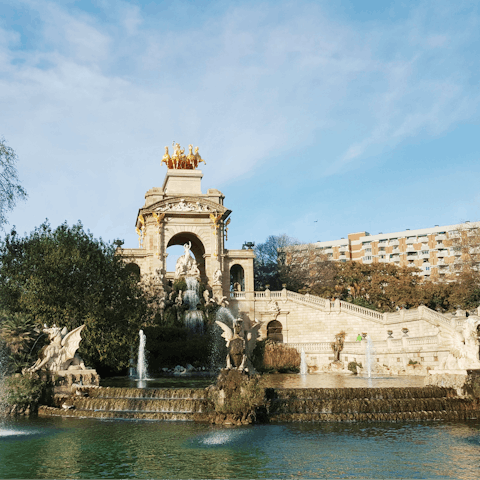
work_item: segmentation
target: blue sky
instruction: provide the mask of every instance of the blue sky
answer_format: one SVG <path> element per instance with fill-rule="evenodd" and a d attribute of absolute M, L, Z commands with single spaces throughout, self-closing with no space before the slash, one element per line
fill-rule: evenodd
<path fill-rule="evenodd" d="M 127 247 L 137 247 L 134 219 L 148 189 L 161 185 L 167 168 L 160 166 L 165 144 L 198 145 L 206 163 L 202 189 L 217 188 L 226 195 L 225 205 L 233 211 L 227 248 L 241 248 L 244 241 L 264 242 L 268 235 L 285 233 L 304 242 L 335 239 L 356 231 L 385 232 L 480 220 L 480 104 L 480 2 L 444 1 L 254 1 L 58 1 L 0 0 L 0 134 L 19 155 L 18 172 L 30 198 L 9 214 L 10 226 L 27 233 L 48 217 L 52 225 L 80 220 L 96 236 L 108 240 L 123 238 Z"/>

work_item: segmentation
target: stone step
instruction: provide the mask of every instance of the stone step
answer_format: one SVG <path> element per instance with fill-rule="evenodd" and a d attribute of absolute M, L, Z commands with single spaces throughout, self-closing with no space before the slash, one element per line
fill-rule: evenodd
<path fill-rule="evenodd" d="M 43 417 L 49 417 L 56 416 L 60 417 L 81 418 L 119 419 L 134 420 L 134 419 L 141 420 L 174 421 L 201 421 L 203 416 L 197 413 L 175 412 L 155 412 L 123 411 L 106 411 L 84 410 L 71 409 L 67 410 L 53 407 L 40 406 L 38 412 L 38 416 Z"/>
<path fill-rule="evenodd" d="M 389 399 L 422 398 L 432 398 L 453 397 L 457 396 L 456 390 L 452 388 L 430 386 L 428 387 L 385 388 L 313 388 L 303 389 L 299 388 L 285 389 L 280 388 L 272 389 L 267 389 L 267 394 L 273 399 L 305 399 L 324 400 L 377 399 L 381 399 L 385 400 Z"/>
<path fill-rule="evenodd" d="M 425 411 L 464 411 L 469 410 L 480 411 L 480 406 L 477 400 L 473 400 L 469 398 L 453 397 L 444 397 L 442 398 L 429 398 L 381 399 L 326 400 L 310 399 L 279 399 L 272 401 L 270 408 L 271 414 L 316 414 L 371 413 L 391 413 Z"/>
<path fill-rule="evenodd" d="M 79 387 L 79 391 L 87 393 L 90 398 L 120 398 L 143 399 L 155 398 L 158 399 L 203 399 L 206 395 L 205 389 L 201 388 L 191 389 L 181 389 L 165 388 L 151 389 L 147 388 L 143 389 L 139 388 L 128 388 L 106 387 L 91 388 L 87 387 Z"/>
<path fill-rule="evenodd" d="M 208 403 L 202 399 L 180 399 L 136 398 L 92 398 L 76 397 L 72 396 L 63 403 L 73 406 L 79 410 L 125 411 L 165 412 L 200 412 L 206 409 Z M 62 407 L 61 403 L 58 407 Z"/>
<path fill-rule="evenodd" d="M 446 420 L 451 421 L 473 419 L 480 419 L 480 411 L 476 410 L 465 410 L 463 411 L 426 411 L 408 412 L 386 413 L 352 413 L 332 414 L 328 413 L 324 414 L 318 413 L 284 413 L 271 415 L 269 419 L 269 423 L 290 422 L 379 422 L 383 421 L 388 422 L 400 422 L 414 420 Z"/>

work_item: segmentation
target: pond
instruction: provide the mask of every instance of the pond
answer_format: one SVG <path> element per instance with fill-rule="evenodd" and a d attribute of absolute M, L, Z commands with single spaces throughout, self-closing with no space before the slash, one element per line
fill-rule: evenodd
<path fill-rule="evenodd" d="M 13 420 L 3 424 L 0 430 L 0 478 L 267 478 L 422 478 L 474 480 L 480 477 L 480 421 L 455 422 L 357 423 L 314 424 L 308 423 L 264 425 L 230 428 L 183 422 L 162 422 L 51 418 Z"/>
<path fill-rule="evenodd" d="M 381 376 L 365 377 L 354 375 L 324 373 L 307 375 L 291 374 L 266 374 L 261 376 L 266 387 L 285 388 L 364 388 L 420 387 L 424 387 L 424 376 Z M 102 379 L 100 385 L 106 387 L 143 388 L 203 388 L 215 383 L 217 377 L 209 375 L 202 375 L 198 375 L 161 376 L 144 381 L 140 381 L 127 377 L 114 377 Z"/>

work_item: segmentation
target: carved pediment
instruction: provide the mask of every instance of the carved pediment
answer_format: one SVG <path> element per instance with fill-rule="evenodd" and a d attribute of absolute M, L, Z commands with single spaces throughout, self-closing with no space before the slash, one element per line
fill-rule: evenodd
<path fill-rule="evenodd" d="M 164 199 L 146 208 L 141 210 L 141 213 L 181 213 L 203 213 L 208 214 L 212 213 L 217 214 L 223 214 L 229 210 L 224 206 L 201 197 L 191 196 L 192 197 L 187 196 L 183 197 L 172 197 Z"/>

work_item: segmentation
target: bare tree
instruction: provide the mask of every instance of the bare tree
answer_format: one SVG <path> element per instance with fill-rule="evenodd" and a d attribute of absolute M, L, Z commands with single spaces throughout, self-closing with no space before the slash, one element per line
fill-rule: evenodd
<path fill-rule="evenodd" d="M 0 228 L 2 228 L 7 222 L 6 214 L 15 207 L 17 199 L 24 200 L 27 196 L 25 191 L 18 182 L 18 174 L 15 166 L 17 159 L 17 155 L 11 147 L 7 146 L 3 137 L 0 141 Z"/>

